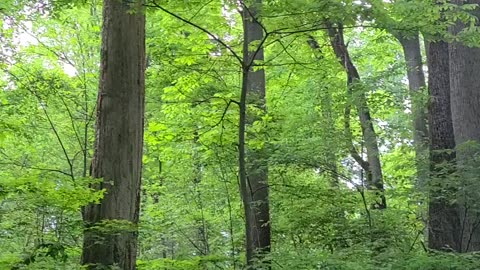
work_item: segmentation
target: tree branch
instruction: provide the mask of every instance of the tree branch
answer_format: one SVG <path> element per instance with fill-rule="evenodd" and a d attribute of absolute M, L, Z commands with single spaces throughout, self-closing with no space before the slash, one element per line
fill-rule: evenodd
<path fill-rule="evenodd" d="M 41 107 L 54 134 L 59 143 L 69 167 L 70 171 L 70 175 L 73 181 L 75 181 L 75 179 L 73 171 L 73 165 L 71 160 L 69 157 L 68 152 L 53 122 L 48 113 L 47 109 L 46 109 L 42 99 L 35 90 L 32 90 L 29 86 L 25 84 L 14 74 L 10 71 L 9 70 L 5 70 L 9 75 L 16 79 L 18 83 L 22 84 L 25 89 L 30 92 L 34 96 L 35 96 L 40 103 L 40 107 Z"/>
<path fill-rule="evenodd" d="M 152 1 L 150 5 L 146 4 L 143 6 L 150 7 L 151 7 L 159 9 L 173 17 L 207 34 L 229 51 L 241 64 L 243 63 L 242 59 L 234 50 L 221 39 L 217 37 L 211 32 L 203 27 L 190 21 L 190 20 L 184 18 L 166 9 L 162 6 L 156 3 L 156 1 Z"/>
<path fill-rule="evenodd" d="M 43 171 L 50 172 L 54 172 L 62 174 L 70 177 L 71 179 L 72 175 L 70 173 L 57 169 L 44 168 L 29 166 L 27 166 L 23 164 L 19 164 L 18 162 L 0 162 L 0 165 L 10 165 L 18 167 L 20 167 L 28 169 Z"/>
<path fill-rule="evenodd" d="M 355 161 L 361 166 L 364 171 L 369 172 L 369 163 L 362 158 L 355 147 L 353 143 L 353 137 L 350 125 L 351 105 L 347 104 L 345 108 L 344 115 L 344 131 L 348 141 L 350 154 Z M 343 47 L 339 46 L 339 45 L 343 44 L 343 40 L 337 40 L 342 37 L 332 26 L 327 23 L 329 32 L 329 35 L 332 40 L 332 46 L 334 46 L 334 50 L 337 57 L 339 58 L 342 65 L 345 69 L 349 68 L 348 62 L 352 63 L 351 62 L 348 55 L 344 52 Z M 319 44 L 316 39 L 312 36 L 308 34 L 308 38 L 307 42 L 312 49 L 316 50 L 321 52 Z M 317 59 L 321 59 L 318 56 Z"/>

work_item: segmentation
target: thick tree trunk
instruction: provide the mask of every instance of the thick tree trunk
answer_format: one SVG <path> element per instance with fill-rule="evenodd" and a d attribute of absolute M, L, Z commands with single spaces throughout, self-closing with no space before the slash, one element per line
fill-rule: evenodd
<path fill-rule="evenodd" d="M 459 42 L 455 42 L 450 44 L 449 50 L 450 54 L 450 69 L 451 101 L 453 128 L 457 150 L 457 164 L 460 174 L 457 200 L 459 203 L 460 208 L 459 212 L 462 225 L 462 239 L 461 252 L 476 251 L 480 251 L 480 196 L 478 192 L 480 188 L 480 181 L 478 178 L 479 169 L 480 137 L 480 78 L 479 74 L 480 66 L 480 49 L 468 47 Z M 460 5 L 467 4 L 480 4 L 480 0 L 474 0 L 464 1 L 456 0 L 452 2 Z M 462 30 L 465 26 L 458 22 L 452 29 L 452 33 L 456 34 Z M 479 18 L 480 12 L 480 7 L 471 12 Z"/>
<path fill-rule="evenodd" d="M 441 250 L 451 250 L 459 252 L 461 249 L 461 227 L 457 205 L 453 203 L 455 196 L 455 188 L 449 188 L 448 183 L 452 180 L 453 164 L 455 156 L 453 151 L 455 144 L 450 106 L 450 93 L 449 60 L 448 43 L 441 41 L 429 43 L 428 56 L 427 54 L 429 75 L 428 86 L 430 94 L 429 115 L 430 137 L 430 169 L 431 171 L 429 184 L 430 196 L 428 214 L 428 247 L 432 249 Z"/>
<path fill-rule="evenodd" d="M 270 227 L 269 204 L 268 171 L 267 161 L 265 149 L 251 148 L 246 145 L 246 139 L 253 139 L 255 135 L 246 133 L 247 127 L 255 121 L 261 119 L 257 112 L 248 110 L 249 107 L 255 107 L 261 111 L 265 112 L 265 71 L 262 69 L 254 71 L 253 65 L 255 61 L 263 61 L 264 57 L 263 48 L 263 44 L 257 44 L 253 50 L 250 46 L 252 42 L 262 42 L 264 38 L 263 30 L 259 20 L 259 9 L 262 4 L 262 0 L 257 0 L 249 7 L 242 5 L 242 14 L 244 33 L 243 62 L 243 71 L 242 92 L 240 104 L 239 152 L 239 161 L 241 192 L 245 210 L 246 228 L 246 242 L 247 264 L 253 266 L 257 260 L 263 261 L 270 251 Z M 268 262 L 264 262 L 264 265 L 260 269 L 264 269 L 268 268 Z"/>
<path fill-rule="evenodd" d="M 375 203 L 373 204 L 373 208 L 378 209 L 383 209 L 387 207 L 384 192 L 383 175 L 380 160 L 380 156 L 377 137 L 372 121 L 366 97 L 362 90 L 356 87 L 360 81 L 360 77 L 358 72 L 350 57 L 347 46 L 345 45 L 343 31 L 343 26 L 340 24 L 334 26 L 329 23 L 327 25 L 332 47 L 337 57 L 347 73 L 348 93 L 353 103 L 356 107 L 359 118 L 366 150 L 367 154 L 367 162 L 363 161 L 358 154 L 352 155 L 364 169 L 368 168 L 367 172 L 367 189 L 374 191 L 376 195 Z"/>
<path fill-rule="evenodd" d="M 83 210 L 83 216 L 86 227 L 84 235 L 84 242 L 82 258 L 82 265 L 88 265 L 90 269 L 103 269 L 107 266 L 115 265 L 121 269 L 135 269 L 137 248 L 137 233 L 136 227 L 139 217 L 139 205 L 142 162 L 143 136 L 144 100 L 145 84 L 144 74 L 145 66 L 145 16 L 140 12 L 133 14 L 129 13 L 130 7 L 121 1 L 115 0 L 104 0 L 100 82 L 97 105 L 97 115 L 95 152 L 92 164 L 91 174 L 93 178 L 102 178 L 102 182 L 94 188 L 106 190 L 106 194 L 99 204 L 86 206 Z M 108 226 L 109 222 L 113 227 Z"/>
<path fill-rule="evenodd" d="M 409 84 L 410 95 L 412 100 L 413 128 L 414 128 L 414 141 L 416 153 L 417 165 L 417 176 L 420 183 L 425 183 L 426 177 L 428 173 L 427 158 L 428 160 L 428 145 L 429 141 L 427 125 L 427 117 L 423 100 L 423 92 L 426 87 L 422 59 L 420 43 L 418 33 L 413 36 L 405 36 L 401 33 L 396 35 L 396 36 L 403 48 L 406 65 Z"/>

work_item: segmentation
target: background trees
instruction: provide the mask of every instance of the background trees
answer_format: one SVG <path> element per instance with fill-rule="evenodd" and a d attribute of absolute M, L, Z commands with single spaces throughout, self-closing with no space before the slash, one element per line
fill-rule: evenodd
<path fill-rule="evenodd" d="M 109 185 L 109 179 L 94 162 L 92 178 L 88 169 L 94 154 L 95 131 L 107 122 L 95 118 L 99 72 L 119 72 L 129 67 L 133 70 L 112 77 L 115 85 L 142 71 L 141 39 L 129 38 L 123 30 L 119 36 L 125 41 L 108 43 L 138 53 L 130 59 L 107 57 L 108 67 L 100 66 L 100 21 L 105 20 L 103 32 L 128 22 L 120 18 L 136 18 L 139 28 L 144 13 L 116 2 L 118 24 L 99 12 L 113 3 L 24 1 L 14 7 L 10 2 L 1 3 L 2 25 L 0 115 L 0 210 L 0 266 L 6 269 L 75 269 L 79 267 L 83 241 L 82 209 L 104 208 L 114 196 L 113 189 L 123 194 L 112 206 L 133 205 L 140 190 L 137 264 L 138 269 L 243 269 L 249 260 L 252 269 L 479 269 L 475 254 L 457 255 L 442 252 L 476 250 L 476 149 L 475 90 L 477 86 L 474 62 L 478 41 L 474 1 L 460 5 L 430 1 L 261 1 L 147 1 L 144 6 L 146 17 L 146 94 L 145 129 L 141 128 L 140 110 L 131 111 L 119 101 L 112 130 L 127 131 L 123 125 L 132 124 L 129 134 L 139 135 L 128 142 L 138 146 L 140 133 L 144 132 L 142 187 L 138 190 L 137 177 L 125 177 L 131 189 L 118 184 L 104 189 L 96 187 Z M 106 158 L 113 175 L 133 173 L 140 156 L 123 141 Z M 100 259 L 132 267 L 135 254 L 120 247 L 116 252 L 130 254 L 118 260 L 103 254 Z M 418 156 L 425 151 L 423 113 L 428 113 L 430 160 Z M 101 227 L 105 236 L 133 228 L 108 221 Z M 129 104 L 141 101 L 141 89 L 123 100 Z M 136 222 L 136 216 L 105 215 L 101 218 L 121 218 Z M 128 166 L 116 161 L 121 154 L 133 162 Z M 423 89 L 422 72 L 428 75 L 428 93 Z M 247 223 L 257 230 L 251 235 L 244 229 Z M 266 236 L 256 243 L 256 235 Z"/>

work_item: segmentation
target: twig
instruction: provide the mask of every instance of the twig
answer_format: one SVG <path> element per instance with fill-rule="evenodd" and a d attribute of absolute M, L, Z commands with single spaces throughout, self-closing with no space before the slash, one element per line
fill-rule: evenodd
<path fill-rule="evenodd" d="M 71 177 L 73 176 L 69 173 L 58 169 L 42 168 L 38 167 L 28 166 L 14 162 L 0 162 L 0 165 L 10 165 L 24 168 L 29 169 L 43 171 L 50 172 L 54 172 L 62 174 L 67 176 Z"/>
<path fill-rule="evenodd" d="M 205 28 L 199 25 L 194 23 L 189 20 L 182 17 L 166 9 L 162 6 L 156 3 L 156 1 L 152 1 L 152 5 L 145 4 L 146 7 L 152 7 L 157 8 L 168 14 L 173 17 L 193 27 L 198 29 L 212 37 L 213 39 L 219 43 L 224 47 L 242 64 L 243 62 L 241 57 L 228 45 L 221 39 Z"/>

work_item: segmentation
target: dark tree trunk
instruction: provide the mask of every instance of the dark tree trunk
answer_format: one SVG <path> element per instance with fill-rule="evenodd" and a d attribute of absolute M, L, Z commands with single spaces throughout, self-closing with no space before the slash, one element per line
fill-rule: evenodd
<path fill-rule="evenodd" d="M 352 103 L 356 106 L 362 130 L 363 137 L 367 155 L 367 161 L 363 161 L 361 157 L 355 150 L 353 146 L 351 150 L 352 156 L 367 173 L 367 188 L 377 194 L 373 208 L 378 209 L 383 209 L 387 207 L 384 191 L 383 175 L 380 160 L 380 156 L 377 137 L 373 124 L 370 113 L 366 97 L 364 92 L 356 87 L 360 82 L 360 77 L 358 71 L 352 61 L 349 54 L 348 49 L 344 41 L 343 26 L 338 23 L 336 27 L 327 22 L 328 33 L 330 37 L 332 47 L 336 56 L 347 73 L 348 95 L 352 99 Z M 345 115 L 349 120 L 350 110 L 348 104 Z M 349 129 L 349 123 L 346 123 L 346 129 Z M 349 133 L 351 131 L 345 130 Z"/>
<path fill-rule="evenodd" d="M 449 60 L 448 44 L 442 40 L 435 42 L 430 42 L 427 56 L 429 73 L 428 86 L 430 94 L 429 115 L 430 137 L 430 168 L 431 172 L 429 184 L 430 196 L 428 214 L 428 247 L 432 249 L 460 251 L 461 233 L 461 226 L 457 206 L 453 202 L 455 195 L 455 188 L 448 188 L 448 182 L 452 181 L 451 175 L 453 168 L 455 141 L 454 137 L 450 106 L 450 93 Z"/>
<path fill-rule="evenodd" d="M 461 230 L 462 234 L 461 249 L 462 252 L 474 251 L 480 251 L 480 196 L 478 192 L 480 188 L 479 172 L 480 162 L 478 155 L 480 151 L 480 78 L 479 74 L 480 68 L 480 49 L 468 47 L 459 42 L 455 42 L 450 44 L 449 50 L 450 54 L 450 74 L 452 119 L 456 145 L 457 149 L 457 165 L 459 169 L 458 196 L 459 210 L 462 227 Z M 464 1 L 456 0 L 452 2 L 460 5 L 467 4 L 480 4 L 480 0 L 474 0 Z M 460 32 L 466 26 L 458 22 L 451 30 L 454 35 Z M 479 17 L 480 13 L 479 7 L 472 11 L 472 15 Z"/>
<path fill-rule="evenodd" d="M 251 148 L 246 145 L 246 139 L 255 139 L 255 134 L 248 133 L 248 126 L 261 119 L 257 112 L 247 109 L 254 106 L 258 111 L 265 112 L 265 71 L 261 69 L 254 71 L 253 65 L 255 61 L 264 61 L 263 44 L 259 44 L 253 49 L 249 45 L 253 42 L 263 42 L 264 38 L 263 29 L 259 20 L 259 10 L 262 4 L 262 0 L 256 0 L 253 4 L 247 7 L 242 1 L 242 14 L 244 33 L 243 62 L 243 72 L 242 89 L 240 105 L 239 150 L 239 162 L 241 193 L 245 211 L 246 227 L 246 242 L 247 264 L 254 267 L 255 261 L 263 261 L 270 251 L 270 227 L 269 204 L 268 171 L 267 160 L 265 149 Z M 260 269 L 268 269 L 268 261 Z"/>
<path fill-rule="evenodd" d="M 135 269 L 137 248 L 137 231 L 136 227 L 139 217 L 139 210 L 142 161 L 143 137 L 144 100 L 145 82 L 144 76 L 145 64 L 145 17 L 141 11 L 134 14 L 129 13 L 130 7 L 121 1 L 115 0 L 105 0 L 103 7 L 103 20 L 100 82 L 97 105 L 96 141 L 91 173 L 93 178 L 102 178 L 102 182 L 94 188 L 106 190 L 106 194 L 99 204 L 88 205 L 83 210 L 83 216 L 86 227 L 84 237 L 82 264 L 87 265 L 89 269 L 103 269 L 107 266 L 115 265 L 121 269 Z M 102 225 L 109 224 L 122 223 L 113 229 Z"/>
<path fill-rule="evenodd" d="M 422 59 L 420 43 L 418 33 L 412 36 L 406 36 L 399 32 L 396 36 L 403 48 L 406 65 L 409 84 L 410 95 L 412 102 L 413 125 L 414 131 L 414 140 L 417 163 L 417 176 L 420 183 L 424 183 L 427 177 L 428 171 L 427 161 L 428 157 L 428 149 L 429 137 L 427 126 L 427 116 L 423 100 L 423 94 L 426 87 Z"/>

